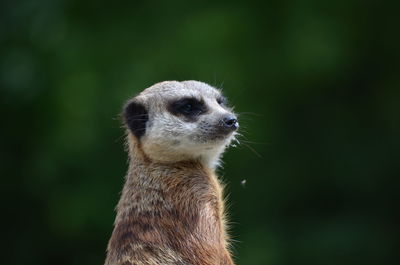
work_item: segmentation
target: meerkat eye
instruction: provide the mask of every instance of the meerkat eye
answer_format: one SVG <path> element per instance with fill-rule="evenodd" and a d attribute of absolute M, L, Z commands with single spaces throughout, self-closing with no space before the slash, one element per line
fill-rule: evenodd
<path fill-rule="evenodd" d="M 181 111 L 184 113 L 188 113 L 192 112 L 194 107 L 193 106 L 191 103 L 188 103 L 186 104 L 181 107 Z"/>
<path fill-rule="evenodd" d="M 170 112 L 176 115 L 193 116 L 197 116 L 205 112 L 206 112 L 206 108 L 205 103 L 195 98 L 183 98 L 172 102 L 169 107 Z"/>

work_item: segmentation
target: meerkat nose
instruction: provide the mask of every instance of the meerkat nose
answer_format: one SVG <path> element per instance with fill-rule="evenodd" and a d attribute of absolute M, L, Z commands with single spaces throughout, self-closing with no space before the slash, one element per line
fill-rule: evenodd
<path fill-rule="evenodd" d="M 236 130 L 239 126 L 237 119 L 237 117 L 232 114 L 230 114 L 226 116 L 222 119 L 223 125 L 224 127 L 231 130 Z"/>

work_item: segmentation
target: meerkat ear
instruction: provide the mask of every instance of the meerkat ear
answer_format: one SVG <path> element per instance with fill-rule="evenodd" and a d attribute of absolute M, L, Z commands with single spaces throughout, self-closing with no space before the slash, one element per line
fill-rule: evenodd
<path fill-rule="evenodd" d="M 123 114 L 124 121 L 126 125 L 130 130 L 138 139 L 145 134 L 146 128 L 146 124 L 148 120 L 148 113 L 144 105 L 134 100 L 132 100 L 127 103 L 124 107 Z"/>

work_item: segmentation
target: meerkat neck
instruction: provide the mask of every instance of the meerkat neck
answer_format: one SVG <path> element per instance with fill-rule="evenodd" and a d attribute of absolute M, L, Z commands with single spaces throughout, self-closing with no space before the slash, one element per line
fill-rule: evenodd
<path fill-rule="evenodd" d="M 162 163 L 154 162 L 144 156 L 138 145 L 130 153 L 130 163 L 120 201 L 117 207 L 117 221 L 127 215 L 139 215 L 145 212 L 152 212 L 157 213 L 164 210 L 169 210 L 173 208 L 183 214 L 197 214 L 189 212 L 198 211 L 208 202 L 213 202 L 218 217 L 220 205 L 214 202 L 222 201 L 221 188 L 219 183 L 214 173 L 213 169 L 209 168 L 200 161 L 182 161 L 174 163 Z"/>

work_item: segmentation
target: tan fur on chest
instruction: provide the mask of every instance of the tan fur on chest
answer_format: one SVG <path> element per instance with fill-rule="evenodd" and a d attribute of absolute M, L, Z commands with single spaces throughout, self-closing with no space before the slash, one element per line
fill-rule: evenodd
<path fill-rule="evenodd" d="M 131 165 L 117 210 L 117 216 L 114 231 L 108 246 L 108 256 L 106 264 L 122 264 L 129 259 L 130 264 L 221 264 L 233 264 L 230 258 L 225 241 L 225 229 L 223 221 L 222 195 L 221 186 L 214 174 L 199 163 L 193 162 L 180 162 L 173 165 L 156 164 L 142 159 L 135 159 L 142 162 Z"/>

